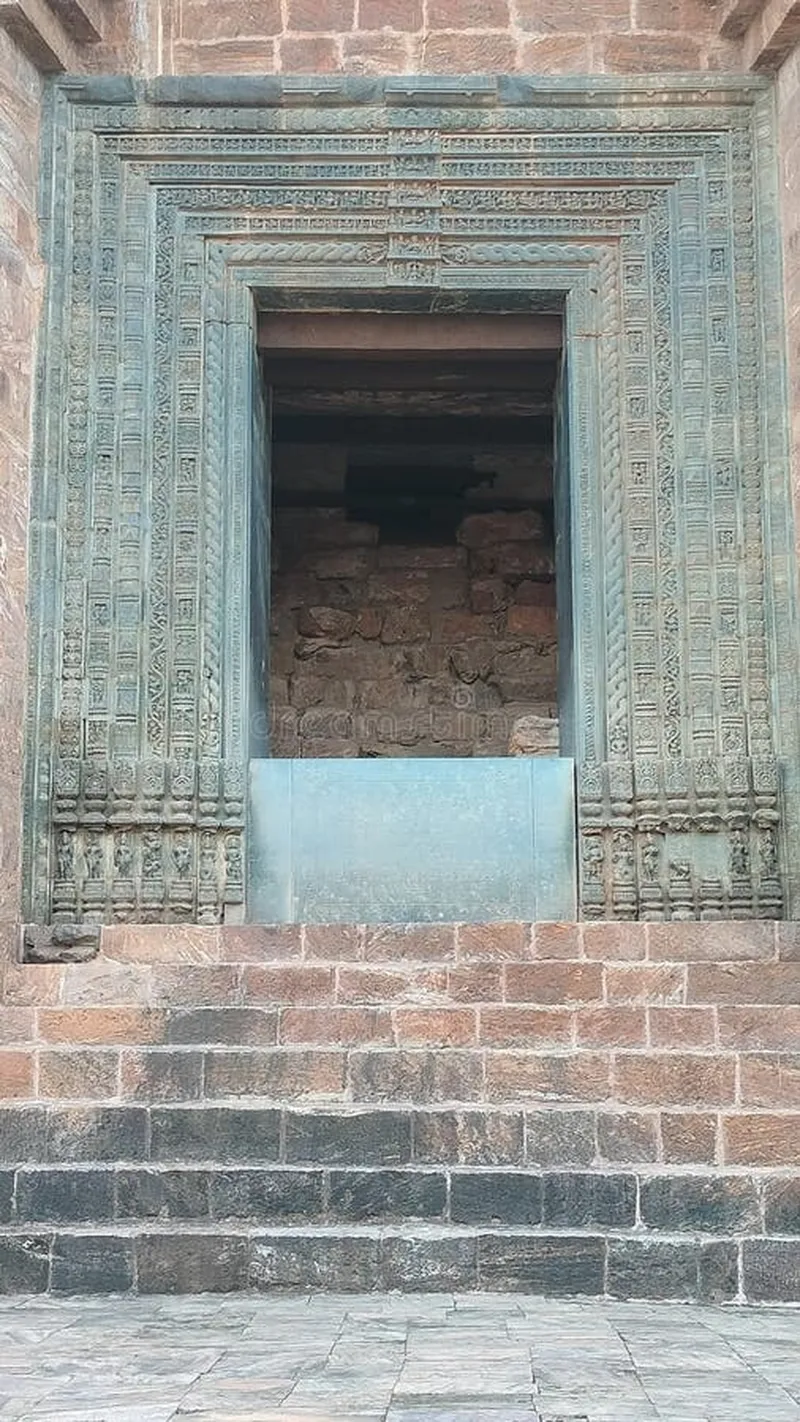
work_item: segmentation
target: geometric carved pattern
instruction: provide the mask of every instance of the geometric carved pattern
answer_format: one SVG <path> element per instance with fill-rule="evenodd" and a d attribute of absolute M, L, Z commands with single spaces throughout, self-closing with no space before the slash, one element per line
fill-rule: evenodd
<path fill-rule="evenodd" d="M 702 90 L 687 81 L 243 79 L 67 80 L 54 88 L 44 232 L 50 284 L 41 349 L 32 541 L 34 603 L 26 810 L 28 918 L 214 920 L 243 912 L 246 767 L 261 708 L 251 703 L 249 575 L 252 465 L 263 436 L 253 398 L 253 321 L 256 304 L 453 310 L 564 309 L 566 322 L 574 639 L 574 755 L 578 764 L 583 912 L 590 917 L 777 916 L 797 898 L 784 846 L 797 818 L 794 633 L 796 615 L 784 407 L 771 92 L 756 81 L 703 78 Z"/>

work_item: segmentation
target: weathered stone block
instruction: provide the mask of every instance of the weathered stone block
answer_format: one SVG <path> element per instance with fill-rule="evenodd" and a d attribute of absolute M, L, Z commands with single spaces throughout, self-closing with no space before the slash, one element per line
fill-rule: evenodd
<path fill-rule="evenodd" d="M 150 1219 L 207 1221 L 210 1213 L 209 1198 L 210 1172 L 193 1169 L 154 1170 L 153 1169 L 119 1169 L 116 1179 L 116 1217 L 120 1220 L 141 1221 Z"/>
<path fill-rule="evenodd" d="M 152 1126 L 151 1159 L 158 1161 L 202 1161 L 213 1160 L 219 1164 L 262 1161 L 277 1161 L 280 1147 L 280 1114 L 278 1110 L 259 1107 L 154 1107 L 151 1114 Z"/>
<path fill-rule="evenodd" d="M 17 1177 L 16 1207 L 18 1219 L 23 1223 L 68 1222 L 92 1222 L 114 1219 L 115 1184 L 114 1175 L 110 1170 L 56 1170 L 27 1168 L 19 1171 Z"/>
<path fill-rule="evenodd" d="M 23 961 L 30 963 L 55 963 L 84 962 L 96 957 L 100 949 L 100 929 L 97 924 L 82 924 L 26 925 L 23 932 Z"/>
<path fill-rule="evenodd" d="M 640 1207 L 642 1224 L 669 1233 L 692 1232 L 719 1233 L 760 1232 L 760 1207 L 756 1185 L 751 1178 L 739 1176 L 711 1177 L 682 1175 L 643 1177 L 640 1187 Z"/>
<path fill-rule="evenodd" d="M 396 1222 L 406 1219 L 421 1218 L 431 1222 L 444 1219 L 447 1197 L 447 1186 L 444 1174 L 435 1172 L 378 1170 L 369 1171 L 331 1171 L 329 1193 L 330 1211 L 335 1218 L 355 1222 L 385 1221 Z"/>
<path fill-rule="evenodd" d="M 47 1290 L 50 1279 L 50 1251 L 51 1239 L 49 1235 L 41 1233 L 36 1235 L 22 1234 L 0 1237 L 0 1294 L 38 1294 Z"/>
<path fill-rule="evenodd" d="M 366 1111 L 351 1111 L 336 1113 L 287 1111 L 285 1125 L 285 1143 L 286 1161 L 291 1164 L 304 1164 L 370 1166 L 389 1166 L 407 1164 L 411 1159 L 411 1119 L 408 1113 L 381 1109 Z"/>
<path fill-rule="evenodd" d="M 556 1173 L 548 1173 L 543 1176 L 543 1194 L 542 1217 L 545 1225 L 567 1228 L 583 1228 L 598 1226 L 618 1230 L 632 1227 L 636 1219 L 637 1182 L 635 1175 Z"/>
<path fill-rule="evenodd" d="M 453 1172 L 451 1179 L 450 1214 L 453 1223 L 510 1226 L 531 1226 L 542 1222 L 542 1180 L 539 1175 L 526 1172 L 507 1172 L 489 1171 L 476 1174 Z"/>
<path fill-rule="evenodd" d="M 414 1147 L 414 1161 L 421 1163 L 436 1163 L 458 1165 L 489 1166 L 522 1164 L 524 1148 L 524 1122 L 522 1112 L 502 1112 L 494 1110 L 469 1110 L 463 1111 L 441 1110 L 437 1111 L 415 1111 L 413 1115 Z"/>
<path fill-rule="evenodd" d="M 134 1284 L 134 1240 L 110 1234 L 69 1235 L 60 1234 L 55 1237 L 52 1254 L 51 1288 L 56 1293 L 78 1294 L 123 1293 L 132 1289 Z M 141 1290 L 141 1276 L 138 1282 Z"/>
<path fill-rule="evenodd" d="M 406 1292 L 440 1292 L 444 1290 L 466 1291 L 477 1287 L 477 1245 L 475 1239 L 449 1239 L 436 1236 L 418 1239 L 387 1235 L 380 1242 L 380 1287 L 385 1290 L 397 1289 Z"/>
<path fill-rule="evenodd" d="M 614 1298 L 667 1299 L 695 1300 L 698 1295 L 698 1249 L 696 1244 L 671 1241 L 621 1240 L 610 1239 L 608 1245 L 608 1291 Z"/>
<path fill-rule="evenodd" d="M 549 1238 L 545 1236 L 509 1237 L 486 1235 L 479 1238 L 479 1272 L 481 1287 L 493 1290 L 539 1294 L 596 1296 L 604 1293 L 605 1242 L 600 1238 L 560 1236 Z"/>
<path fill-rule="evenodd" d="M 179 1234 L 141 1235 L 135 1242 L 138 1291 L 144 1294 L 192 1294 L 212 1292 L 231 1292 L 246 1289 L 248 1281 L 248 1241 L 245 1237 L 227 1236 L 220 1232 L 204 1235 L 186 1232 Z"/>
<path fill-rule="evenodd" d="M 231 1220 L 260 1223 L 284 1223 L 319 1220 L 323 1209 L 323 1172 L 279 1169 L 252 1169 L 215 1171 L 210 1176 L 210 1211 L 215 1220 Z"/>

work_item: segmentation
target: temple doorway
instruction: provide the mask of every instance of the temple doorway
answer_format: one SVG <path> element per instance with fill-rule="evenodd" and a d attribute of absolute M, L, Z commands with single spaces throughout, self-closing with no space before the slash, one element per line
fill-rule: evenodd
<path fill-rule="evenodd" d="M 270 393 L 272 450 L 272 518 L 269 754 L 289 758 L 463 757 L 559 753 L 555 495 L 554 490 L 554 412 L 561 346 L 560 318 L 523 315 L 451 316 L 356 313 L 345 315 L 264 315 L 260 327 L 264 378 Z"/>

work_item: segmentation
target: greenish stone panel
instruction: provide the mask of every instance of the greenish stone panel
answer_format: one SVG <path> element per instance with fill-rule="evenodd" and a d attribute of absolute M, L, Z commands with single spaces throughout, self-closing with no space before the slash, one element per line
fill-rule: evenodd
<path fill-rule="evenodd" d="M 564 310 L 567 351 L 565 439 L 572 555 L 572 652 L 582 911 L 587 917 L 771 917 L 798 912 L 797 873 L 787 848 L 798 827 L 796 572 L 792 555 L 772 88 L 744 78 L 601 80 L 295 78 L 65 79 L 52 85 L 41 204 L 49 284 L 40 348 L 32 536 L 32 644 L 26 791 L 25 871 L 30 919 L 217 919 L 243 915 L 247 766 L 262 705 L 255 704 L 265 608 L 250 600 L 253 518 L 265 527 L 265 501 L 253 500 L 254 466 L 263 469 L 266 423 L 252 396 L 256 307 L 433 310 Z"/>

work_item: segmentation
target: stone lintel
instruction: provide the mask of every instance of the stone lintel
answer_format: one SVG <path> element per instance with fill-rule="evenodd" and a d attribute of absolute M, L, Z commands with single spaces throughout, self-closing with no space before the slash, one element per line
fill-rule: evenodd
<path fill-rule="evenodd" d="M 42 0 L 4 0 L 0 5 L 0 25 L 40 73 L 55 74 L 76 67 L 75 53 L 72 41 L 61 21 Z"/>

